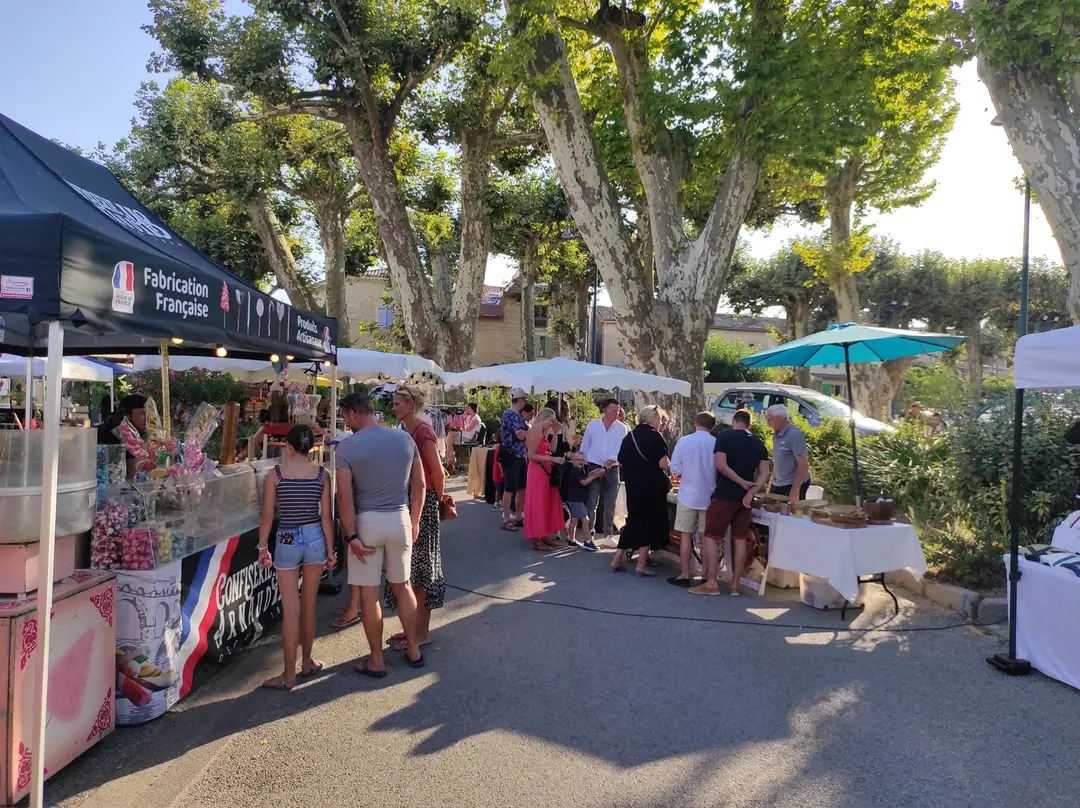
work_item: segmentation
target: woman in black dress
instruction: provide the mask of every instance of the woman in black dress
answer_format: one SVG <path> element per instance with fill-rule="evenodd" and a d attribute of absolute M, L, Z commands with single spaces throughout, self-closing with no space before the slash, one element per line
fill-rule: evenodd
<path fill-rule="evenodd" d="M 670 533 L 668 517 L 667 494 L 671 487 L 667 472 L 669 465 L 667 445 L 659 431 L 663 412 L 657 405 L 643 407 L 638 416 L 638 426 L 624 439 L 618 458 L 625 490 L 628 513 L 611 568 L 616 572 L 624 569 L 625 550 L 638 550 L 636 572 L 637 576 L 656 577 L 647 565 L 650 549 L 662 549 L 668 542 Z"/>

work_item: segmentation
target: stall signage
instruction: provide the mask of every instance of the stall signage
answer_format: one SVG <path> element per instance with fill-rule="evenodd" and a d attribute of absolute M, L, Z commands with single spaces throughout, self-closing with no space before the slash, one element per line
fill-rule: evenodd
<path fill-rule="evenodd" d="M 150 236 L 163 241 L 171 241 L 172 237 L 168 230 L 155 223 L 139 210 L 117 203 L 65 180 L 70 187 L 91 204 L 100 212 L 125 228 L 137 234 Z"/>
<path fill-rule="evenodd" d="M 34 278 L 29 276 L 2 275 L 0 278 L 0 298 L 4 298 L 28 300 L 34 298 Z"/>
<path fill-rule="evenodd" d="M 259 638 L 280 620 L 281 612 L 280 594 L 273 569 L 264 569 L 258 566 L 258 531 L 250 531 L 183 560 L 183 606 L 186 631 L 184 647 L 190 646 L 198 651 L 185 659 L 185 683 L 191 683 L 195 666 L 201 661 L 220 663 Z"/>

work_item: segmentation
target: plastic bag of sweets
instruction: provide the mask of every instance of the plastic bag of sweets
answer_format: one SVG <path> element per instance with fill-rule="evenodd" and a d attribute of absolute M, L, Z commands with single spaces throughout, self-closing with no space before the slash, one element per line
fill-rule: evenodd
<path fill-rule="evenodd" d="M 183 443 L 185 449 L 195 448 L 201 451 L 220 423 L 222 414 L 218 407 L 205 403 L 201 403 L 193 415 L 186 431 Z"/>
<path fill-rule="evenodd" d="M 151 397 L 147 397 L 145 404 L 146 423 L 147 439 L 149 443 L 156 446 L 162 444 L 164 440 L 164 430 L 162 420 L 155 400 Z"/>
<path fill-rule="evenodd" d="M 91 541 L 90 545 L 91 565 L 92 569 L 114 570 L 120 568 L 122 553 L 121 549 L 122 535 L 128 528 L 127 522 L 128 518 L 126 508 L 116 503 L 107 503 L 98 508 L 91 531 Z"/>
<path fill-rule="evenodd" d="M 156 531 L 149 527 L 136 527 L 125 530 L 121 538 L 121 560 L 122 568 L 128 570 L 148 570 L 155 569 L 156 565 L 157 552 L 156 548 L 157 538 Z"/>

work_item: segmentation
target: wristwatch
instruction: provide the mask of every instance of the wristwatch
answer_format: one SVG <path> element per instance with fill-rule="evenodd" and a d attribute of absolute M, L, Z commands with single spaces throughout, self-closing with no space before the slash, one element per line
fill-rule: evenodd
<path fill-rule="evenodd" d="M 344 542 L 347 544 L 354 540 L 358 540 L 359 536 L 355 533 L 344 537 Z"/>

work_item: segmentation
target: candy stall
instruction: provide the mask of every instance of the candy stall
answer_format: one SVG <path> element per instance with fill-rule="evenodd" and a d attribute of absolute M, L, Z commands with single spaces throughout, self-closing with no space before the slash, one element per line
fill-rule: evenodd
<path fill-rule="evenodd" d="M 146 447 L 145 458 L 123 445 L 125 457 L 154 463 L 129 489 L 119 486 L 107 452 L 98 464 L 94 451 L 76 479 L 68 476 L 59 384 L 47 384 L 40 432 L 42 462 L 11 487 L 28 489 L 10 498 L 36 497 L 35 548 L 23 547 L 18 574 L 35 587 L 34 599 L 10 610 L 5 627 L 9 661 L 20 673 L 7 681 L 4 775 L 29 794 L 31 808 L 45 806 L 44 781 L 72 756 L 112 728 L 115 713 L 157 701 L 163 705 L 185 692 L 200 661 L 226 657 L 274 618 L 276 591 L 255 562 L 257 504 L 253 471 L 196 467 L 194 449 L 182 439 Z M 337 322 L 296 308 L 231 274 L 164 224 L 103 167 L 0 115 L 0 185 L 7 189 L 0 212 L 0 271 L 7 294 L 0 294 L 0 351 L 44 359 L 48 380 L 61 379 L 64 355 L 162 354 L 274 361 L 279 356 L 332 365 L 336 357 Z M 85 502 L 91 528 L 101 492 L 113 522 L 98 525 L 92 552 L 102 569 L 66 574 L 66 499 Z M 109 697 L 99 702 L 97 666 L 103 644 L 111 647 L 106 688 Z M 74 748 L 63 745 L 61 735 L 93 713 L 95 719 Z M 49 680 L 59 680 L 78 699 L 55 696 Z M 26 704 L 14 700 L 20 676 L 29 684 Z M 64 621 L 65 602 L 79 600 L 70 629 Z M 69 688 L 78 676 L 87 677 L 85 690 Z"/>
<path fill-rule="evenodd" d="M 274 572 L 257 568 L 257 533 L 260 511 L 255 469 L 245 464 L 218 467 L 202 450 L 220 422 L 219 409 L 205 404 L 198 408 L 181 440 L 166 435 L 154 399 L 146 401 L 146 441 L 127 420 L 118 427 L 125 440 L 123 450 L 137 461 L 135 480 L 119 480 L 118 460 L 104 458 L 105 472 L 98 472 L 99 501 L 91 533 L 91 566 L 117 572 L 116 721 L 122 725 L 138 724 L 160 716 L 192 689 L 199 663 L 220 663 L 275 623 L 281 614 Z"/>
<path fill-rule="evenodd" d="M 56 514 L 49 664 L 50 675 L 46 700 L 47 728 L 44 767 L 55 773 L 110 733 L 114 728 L 115 572 L 108 571 L 75 571 L 77 535 L 88 530 L 93 520 L 98 490 L 95 480 L 95 434 L 88 429 L 61 428 L 57 475 Z M 37 584 L 41 563 L 38 529 L 42 498 L 41 479 L 45 444 L 43 431 L 0 431 L 0 592 L 0 678 L 6 694 L 0 725 L 0 781 L 3 791 L 3 804 L 12 805 L 28 793 L 33 760 L 32 741 L 36 673 L 44 656 L 37 615 Z"/>

